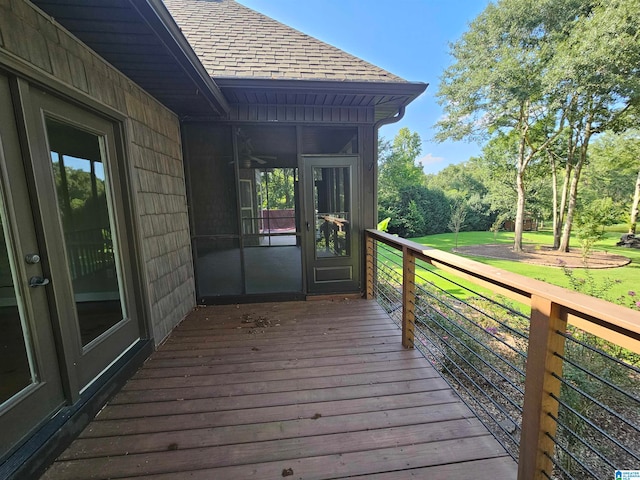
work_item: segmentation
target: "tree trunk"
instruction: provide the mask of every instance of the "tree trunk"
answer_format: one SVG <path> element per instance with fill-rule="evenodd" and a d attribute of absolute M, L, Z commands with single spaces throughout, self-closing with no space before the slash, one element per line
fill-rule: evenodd
<path fill-rule="evenodd" d="M 568 160 L 566 165 L 561 195 L 559 210 L 558 223 L 554 227 L 554 249 L 559 249 L 561 237 L 562 227 L 565 217 L 566 207 L 568 198 L 570 183 L 573 171 L 572 160 Z"/>
<path fill-rule="evenodd" d="M 569 201 L 560 243 L 558 250 L 561 252 L 569 252 L 569 243 L 573 220 L 577 203 L 577 194 L 578 186 L 582 165 L 582 159 L 580 159 L 574 170 L 574 174 L 571 183 L 569 194 Z"/>
<path fill-rule="evenodd" d="M 590 121 L 587 121 L 585 131 L 584 138 L 579 150 L 579 159 L 573 171 L 573 176 L 571 183 L 569 194 L 569 200 L 561 241 L 558 250 L 561 252 L 568 252 L 569 250 L 570 237 L 574 215 L 577 204 L 577 199 L 578 187 L 582 168 L 586 161 L 588 146 L 591 134 L 591 125 Z"/>
<path fill-rule="evenodd" d="M 557 173 L 557 165 L 553 153 L 548 151 L 547 153 L 550 163 L 551 170 L 552 176 L 552 195 L 553 223 L 554 249 L 558 247 L 555 244 L 555 240 L 558 230 L 557 226 L 559 222 L 560 215 L 558 209 L 558 196 Z"/>
<path fill-rule="evenodd" d="M 640 198 L 640 170 L 637 177 L 635 186 L 634 197 L 632 205 L 631 210 L 629 225 L 629 229 L 628 233 L 632 234 L 636 234 L 636 225 L 639 212 Z"/>
<path fill-rule="evenodd" d="M 525 203 L 525 195 L 524 174 L 526 166 L 528 162 L 525 158 L 526 140 L 526 129 L 522 132 L 518 150 L 516 183 L 517 197 L 517 205 L 514 232 L 514 241 L 513 252 L 522 252 L 522 244 L 523 226 Z"/>
<path fill-rule="evenodd" d="M 525 205 L 525 189 L 523 176 L 525 172 L 519 171 L 516 178 L 517 194 L 517 206 L 515 222 L 514 243 L 513 252 L 522 252 L 522 241 Z"/>

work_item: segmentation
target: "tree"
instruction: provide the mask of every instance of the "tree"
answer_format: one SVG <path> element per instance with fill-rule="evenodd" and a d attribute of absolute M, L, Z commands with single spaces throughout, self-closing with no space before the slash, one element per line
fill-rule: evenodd
<path fill-rule="evenodd" d="M 458 246 L 458 235 L 460 231 L 465 224 L 466 214 L 466 205 L 462 202 L 458 202 L 452 207 L 450 217 L 447 227 L 454 233 L 455 239 L 455 248 L 459 247 Z"/>
<path fill-rule="evenodd" d="M 427 175 L 426 182 L 428 188 L 442 190 L 452 204 L 463 201 L 466 205 L 466 217 L 465 224 L 468 229 L 474 231 L 488 230 L 494 220 L 495 216 L 487 197 L 488 190 L 482 179 L 481 174 L 478 170 L 478 164 L 468 161 L 463 163 L 450 165 L 436 174 Z"/>
<path fill-rule="evenodd" d="M 567 6 L 575 4 L 577 0 L 548 0 L 533 2 L 526 0 L 500 0 L 495 4 L 491 4 L 472 23 L 461 39 L 450 47 L 455 61 L 444 73 L 437 94 L 446 114 L 445 118 L 437 123 L 438 133 L 435 139 L 474 139 L 491 137 L 499 134 L 511 138 L 517 147 L 517 153 L 514 158 L 517 199 L 514 250 L 520 251 L 522 247 L 522 231 L 525 206 L 525 171 L 534 158 L 549 145 L 562 130 L 564 118 L 558 118 L 555 103 L 559 98 L 544 80 L 556 41 L 572 12 Z"/>
<path fill-rule="evenodd" d="M 607 132 L 595 141 L 590 149 L 589 164 L 586 174 L 586 193 L 589 201 L 608 197 L 612 198 L 614 208 L 627 210 L 628 214 L 629 233 L 635 233 L 638 216 L 638 205 L 640 201 L 640 129 L 631 129 L 623 133 Z"/>
<path fill-rule="evenodd" d="M 424 187 L 425 176 L 421 166 L 416 163 L 421 151 L 421 140 L 419 135 L 405 127 L 400 129 L 392 143 L 381 139 L 378 146 L 379 165 L 378 194 L 379 220 L 390 216 L 389 231 L 406 237 L 424 235 L 428 221 L 426 217 L 429 213 L 423 206 L 425 194 Z"/>
<path fill-rule="evenodd" d="M 563 251 L 568 250 L 572 223 L 577 207 L 577 194 L 582 170 L 588 159 L 588 150 L 591 139 L 596 135 L 610 129 L 621 131 L 627 128 L 640 102 L 640 75 L 638 69 L 640 62 L 640 0 L 614 0 L 599 2 L 584 0 L 582 9 L 578 11 L 565 36 L 559 44 L 546 77 L 548 84 L 561 91 L 566 99 L 565 112 L 571 135 L 570 155 L 566 160 L 572 164 L 571 178 L 563 231 L 559 249 Z"/>
<path fill-rule="evenodd" d="M 592 249 L 593 245 L 604 237 L 604 226 L 612 224 L 614 220 L 613 209 L 613 203 L 611 198 L 604 198 L 593 201 L 580 212 L 577 217 L 577 236 L 582 248 L 582 255 L 583 263 L 587 264 L 588 257 Z"/>
<path fill-rule="evenodd" d="M 424 173 L 421 165 L 416 164 L 417 159 L 421 152 L 421 139 L 417 132 L 412 132 L 405 127 L 400 129 L 392 144 L 384 141 L 379 142 L 379 172 L 378 187 L 379 197 L 385 201 L 390 201 L 397 198 L 401 188 L 412 185 L 420 185 L 424 183 Z"/>
<path fill-rule="evenodd" d="M 422 185 L 410 185 L 402 188 L 398 194 L 398 200 L 389 204 L 381 204 L 379 215 L 385 217 L 391 217 L 388 228 L 389 232 L 405 237 L 414 237 L 446 232 L 450 211 L 449 201 L 441 190 L 429 189 Z"/>

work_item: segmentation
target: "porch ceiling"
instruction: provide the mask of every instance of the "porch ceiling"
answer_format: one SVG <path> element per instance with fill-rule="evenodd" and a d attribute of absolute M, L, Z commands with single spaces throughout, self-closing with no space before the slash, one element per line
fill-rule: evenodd
<path fill-rule="evenodd" d="M 34 4 L 44 11 L 124 74 L 173 111 L 182 116 L 223 116 L 229 108 L 221 92 L 205 70 L 161 0 L 136 1 L 129 0 L 32 0 Z"/>
<path fill-rule="evenodd" d="M 226 78 L 217 77 L 215 81 L 231 104 L 252 105 L 325 106 L 359 108 L 374 108 L 376 121 L 396 115 L 401 107 L 405 107 L 427 89 L 428 84 L 407 82 L 403 83 L 376 82 L 336 81 Z"/>

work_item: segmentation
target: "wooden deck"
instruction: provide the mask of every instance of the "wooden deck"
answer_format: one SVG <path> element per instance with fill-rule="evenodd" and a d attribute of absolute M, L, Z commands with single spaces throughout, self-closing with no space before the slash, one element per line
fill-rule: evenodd
<path fill-rule="evenodd" d="M 43 476 L 47 479 L 142 478 L 165 479 L 329 479 L 346 478 L 401 479 L 512 480 L 518 467 L 421 355 L 401 347 L 399 330 L 375 302 L 360 300 L 339 300 L 199 308 L 190 315 L 73 444 Z"/>

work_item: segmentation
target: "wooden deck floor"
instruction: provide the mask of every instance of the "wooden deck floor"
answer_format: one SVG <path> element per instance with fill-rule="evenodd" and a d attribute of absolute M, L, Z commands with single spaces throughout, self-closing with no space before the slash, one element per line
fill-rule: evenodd
<path fill-rule="evenodd" d="M 341 300 L 211 307 L 197 309 L 172 334 L 168 340 L 44 475 L 45 479 L 142 478 L 165 479 L 334 479 L 338 478 L 511 480 L 517 476 L 515 463 L 417 351 L 402 349 L 398 329 L 374 301 Z"/>

